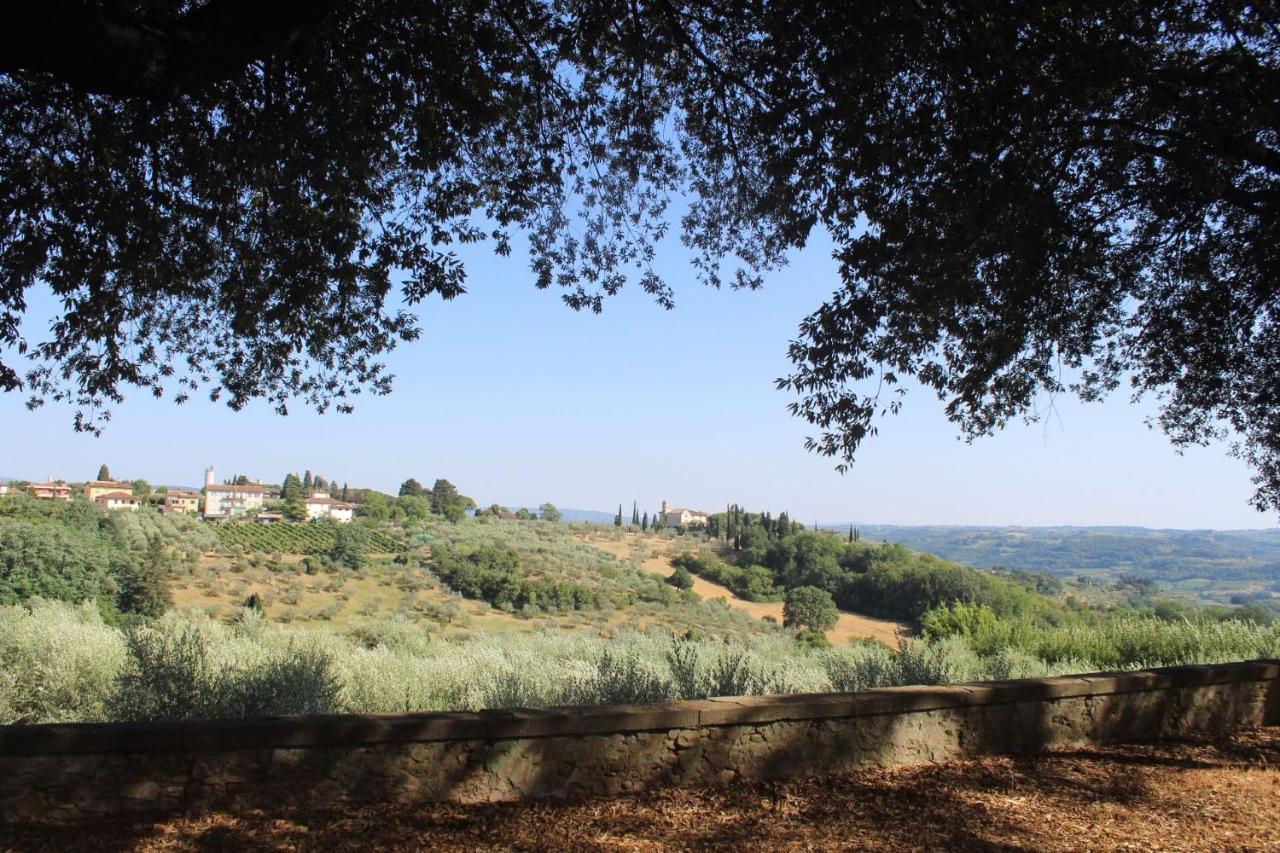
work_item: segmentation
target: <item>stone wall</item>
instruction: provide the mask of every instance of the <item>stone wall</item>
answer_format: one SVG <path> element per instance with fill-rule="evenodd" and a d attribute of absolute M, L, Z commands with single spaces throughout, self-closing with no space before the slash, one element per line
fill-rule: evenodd
<path fill-rule="evenodd" d="M 861 693 L 715 699 L 654 705 L 519 710 L 467 713 L 312 717 L 164 724 L 97 724 L 0 727 L 0 820 L 70 820 L 124 812 L 212 807 L 322 806 L 341 802 L 446 800 L 470 802 L 615 793 L 665 785 L 727 784 L 739 779 L 844 773 L 862 766 L 918 764 L 992 753 L 1024 752 L 1280 724 L 1280 662 L 1268 661 L 1045 679 L 873 690 Z"/>

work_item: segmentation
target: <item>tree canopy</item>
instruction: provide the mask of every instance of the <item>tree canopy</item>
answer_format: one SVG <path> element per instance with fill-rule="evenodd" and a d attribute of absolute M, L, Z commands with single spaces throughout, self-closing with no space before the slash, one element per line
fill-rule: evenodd
<path fill-rule="evenodd" d="M 818 227 L 834 238 L 841 281 L 789 345 L 794 370 L 777 384 L 799 395 L 791 408 L 817 429 L 807 445 L 846 466 L 912 377 L 946 402 L 946 413 L 970 439 L 1040 412 L 1059 393 L 1095 399 L 1121 388 L 1158 400 L 1158 424 L 1178 447 L 1229 437 L 1255 472 L 1257 507 L 1280 508 L 1280 101 L 1280 9 L 1225 0 L 1123 0 L 1113 3 L 718 3 L 671 0 L 489 0 L 248 3 L 244 0 L 61 0 L 10 9 L 0 48 L 0 389 L 72 404 L 78 429 L 96 430 L 131 386 L 182 401 L 199 391 L 239 409 L 254 399 L 348 410 L 355 394 L 390 390 L 383 355 L 420 334 L 417 305 L 465 292 L 456 245 L 487 239 L 502 254 L 523 233 L 537 287 L 559 288 L 570 307 L 597 311 L 629 281 L 669 308 L 676 294 L 654 268 L 655 246 L 675 217 L 700 282 L 754 288 Z M 19 326 L 35 284 L 49 287 L 61 307 L 45 341 L 26 341 Z"/>

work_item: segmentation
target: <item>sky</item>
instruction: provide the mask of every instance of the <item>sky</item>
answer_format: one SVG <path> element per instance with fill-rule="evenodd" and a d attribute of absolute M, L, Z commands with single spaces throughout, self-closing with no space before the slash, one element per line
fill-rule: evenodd
<path fill-rule="evenodd" d="M 340 482 L 392 492 L 409 476 L 428 484 L 444 476 L 483 505 L 536 506 L 548 500 L 562 507 L 614 511 L 619 503 L 653 512 L 661 503 L 714 511 L 731 501 L 756 510 L 786 511 L 805 523 L 1016 525 L 1113 525 L 1223 529 L 1275 527 L 1278 517 L 1251 510 L 1249 470 L 1219 446 L 1177 452 L 1143 421 L 1155 409 L 1131 405 L 1124 393 L 1098 405 L 1060 397 L 1046 422 L 1012 425 L 996 436 L 965 444 L 931 393 L 910 386 L 901 414 L 882 420 L 848 474 L 836 474 L 833 460 L 808 453 L 802 444 L 813 428 L 785 411 L 793 396 L 775 389 L 774 380 L 790 371 L 785 349 L 802 319 L 839 286 L 830 244 L 818 238 L 755 292 L 709 289 L 697 283 L 679 245 L 662 247 L 658 268 L 676 288 L 676 310 L 664 311 L 634 285 L 606 302 L 603 315 L 572 312 L 553 291 L 537 291 L 523 250 L 502 259 L 483 246 L 464 247 L 469 293 L 451 302 L 431 301 L 419 307 L 425 334 L 387 360 L 397 382 L 389 397 L 358 397 L 355 413 L 317 415 L 299 406 L 285 418 L 260 402 L 237 414 L 200 396 L 180 407 L 137 391 L 118 407 L 101 438 L 72 431 L 72 410 L 54 403 L 30 413 L 19 394 L 0 394 L 0 477 L 88 479 L 106 462 L 115 478 L 143 478 L 155 484 L 199 485 L 207 465 L 215 465 L 220 478 L 240 473 L 271 483 L 306 468 Z M 23 330 L 30 342 L 41 340 L 53 307 L 48 295 L 36 293 Z"/>

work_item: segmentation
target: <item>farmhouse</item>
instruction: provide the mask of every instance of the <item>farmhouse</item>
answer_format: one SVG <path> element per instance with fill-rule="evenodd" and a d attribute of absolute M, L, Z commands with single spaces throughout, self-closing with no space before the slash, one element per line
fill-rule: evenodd
<path fill-rule="evenodd" d="M 706 525 L 710 517 L 708 513 L 700 511 L 681 508 L 669 508 L 665 499 L 662 503 L 660 515 L 668 527 L 699 525 Z"/>
<path fill-rule="evenodd" d="M 333 499 L 323 492 L 314 492 L 311 497 L 306 498 L 303 503 L 305 508 L 307 521 L 318 520 L 326 520 L 338 523 L 347 523 L 351 521 L 353 516 L 354 505 Z"/>
<path fill-rule="evenodd" d="M 119 509 L 136 512 L 140 508 L 142 500 L 130 492 L 118 490 L 114 491 L 100 492 L 93 501 L 106 510 L 115 510 Z"/>
<path fill-rule="evenodd" d="M 180 490 L 171 490 L 166 493 L 164 501 L 164 513 L 169 514 L 199 514 L 201 497 L 198 493 Z"/>
<path fill-rule="evenodd" d="M 121 492 L 132 493 L 133 484 L 126 482 L 93 480 L 85 483 L 84 490 L 84 497 L 91 502 L 96 502 L 100 496 L 113 492 Z"/>
<path fill-rule="evenodd" d="M 68 502 L 72 500 L 70 487 L 66 481 L 56 481 L 50 476 L 45 483 L 31 484 L 28 488 L 31 495 L 38 499 L 64 501 Z"/>

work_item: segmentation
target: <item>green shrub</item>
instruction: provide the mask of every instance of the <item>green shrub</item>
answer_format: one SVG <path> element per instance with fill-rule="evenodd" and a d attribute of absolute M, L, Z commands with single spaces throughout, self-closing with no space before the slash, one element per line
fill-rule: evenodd
<path fill-rule="evenodd" d="M 895 685 L 900 681 L 897 653 L 880 642 L 856 644 L 844 649 L 834 649 L 824 655 L 822 659 L 826 674 L 833 689 L 842 692 L 853 692 Z"/>
<path fill-rule="evenodd" d="M 796 633 L 795 638 L 796 642 L 801 648 L 812 649 L 828 649 L 832 647 L 830 642 L 822 631 L 807 630 L 803 630 Z"/>
<path fill-rule="evenodd" d="M 125 643 L 120 631 L 105 624 L 96 605 L 89 602 L 79 605 L 33 598 L 26 606 L 0 606 L 0 724 L 74 722 L 95 722 L 109 719 L 108 703 L 125 657 Z"/>
<path fill-rule="evenodd" d="M 899 654 L 899 680 L 901 684 L 916 685 L 936 685 L 985 679 L 987 670 L 983 662 L 962 637 L 954 636 L 935 641 L 918 641 L 910 644 Z"/>
<path fill-rule="evenodd" d="M 667 578 L 667 582 L 674 587 L 681 590 L 689 590 L 693 588 L 694 584 L 693 576 L 687 569 L 682 566 L 677 566 L 671 576 Z"/>
<path fill-rule="evenodd" d="M 250 624 L 245 636 L 238 637 L 216 624 L 189 614 L 133 627 L 128 634 L 128 655 L 109 709 L 113 720 L 164 720 L 246 718 L 288 714 L 329 713 L 337 710 L 341 686 L 331 670 L 330 659 L 318 646 L 293 639 L 281 644 L 264 644 L 260 626 Z"/>
<path fill-rule="evenodd" d="M 401 615 L 397 615 L 390 618 L 367 622 L 352 627 L 348 635 L 363 647 L 371 649 L 382 645 L 391 650 L 421 656 L 429 651 L 431 644 L 430 635 L 411 620 Z"/>

